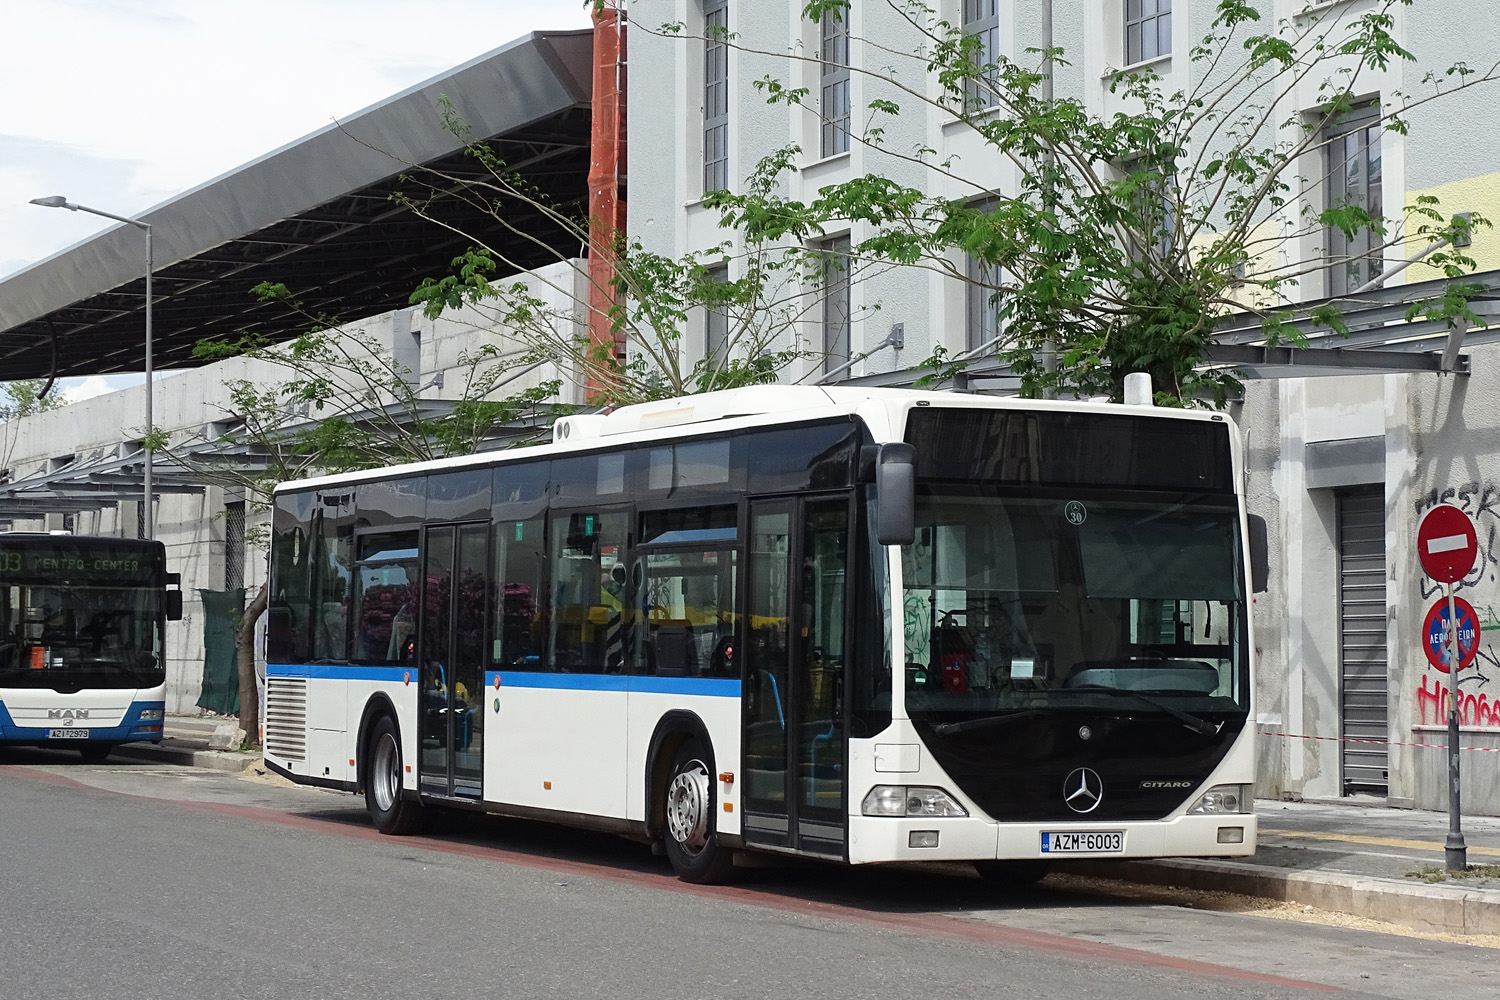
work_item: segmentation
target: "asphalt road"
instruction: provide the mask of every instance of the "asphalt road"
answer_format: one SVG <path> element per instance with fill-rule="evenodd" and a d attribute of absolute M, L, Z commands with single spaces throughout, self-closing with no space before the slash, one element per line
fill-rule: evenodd
<path fill-rule="evenodd" d="M 1068 884 L 1005 897 L 961 871 L 805 867 L 752 870 L 735 887 L 684 886 L 645 848 L 610 837 L 489 818 L 447 835 L 385 839 L 371 829 L 355 797 L 188 769 L 118 762 L 88 767 L 61 753 L 10 751 L 0 755 L 0 998 L 190 998 L 247 995 L 273 1000 L 401 997 L 820 998 L 1067 998 L 1286 997 L 1342 989 L 1357 995 L 1464 1000 L 1500 993 L 1496 950 L 1131 900 Z"/>

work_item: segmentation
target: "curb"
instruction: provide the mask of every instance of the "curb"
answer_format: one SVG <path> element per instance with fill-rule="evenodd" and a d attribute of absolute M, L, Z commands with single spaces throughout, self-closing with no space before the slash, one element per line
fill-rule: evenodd
<path fill-rule="evenodd" d="M 144 743 L 119 745 L 112 750 L 112 756 L 192 767 L 205 768 L 238 774 L 263 759 L 257 754 L 177 747 L 167 745 Z"/>
<path fill-rule="evenodd" d="M 1429 885 L 1335 873 L 1283 871 L 1228 861 L 1168 861 L 1071 862 L 1066 870 L 1102 878 L 1211 891 L 1219 891 L 1286 902 L 1294 902 L 1423 931 L 1467 935 L 1500 935 L 1500 892 L 1441 885 Z"/>

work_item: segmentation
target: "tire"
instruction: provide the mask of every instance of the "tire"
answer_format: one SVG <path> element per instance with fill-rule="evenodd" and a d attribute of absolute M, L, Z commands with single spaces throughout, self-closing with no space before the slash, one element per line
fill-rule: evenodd
<path fill-rule="evenodd" d="M 698 884 L 714 884 L 728 881 L 732 873 L 732 852 L 718 844 L 716 831 L 717 799 L 715 792 L 715 774 L 712 756 L 697 737 L 688 737 L 679 746 L 675 754 L 664 796 L 663 840 L 666 856 L 680 880 Z"/>
<path fill-rule="evenodd" d="M 115 747 L 111 744 L 90 743 L 80 747 L 79 751 L 82 759 L 85 763 L 100 763 L 107 759 Z"/>
<path fill-rule="evenodd" d="M 420 802 L 405 798 L 402 789 L 403 765 L 399 730 L 390 716 L 382 716 L 371 729 L 365 750 L 365 795 L 367 808 L 375 828 L 383 834 L 399 836 L 417 833 L 424 827 L 427 817 Z"/>
<path fill-rule="evenodd" d="M 974 867 L 983 881 L 1004 889 L 1022 889 L 1033 885 L 1044 877 L 1050 869 L 1049 863 L 1039 860 L 990 860 L 974 862 Z"/>

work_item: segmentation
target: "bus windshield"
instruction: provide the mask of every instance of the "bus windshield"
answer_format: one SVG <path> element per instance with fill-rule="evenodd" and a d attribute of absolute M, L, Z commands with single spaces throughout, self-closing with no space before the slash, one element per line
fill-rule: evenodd
<path fill-rule="evenodd" d="M 1249 692 L 1238 524 L 1232 496 L 1127 498 L 1123 492 L 1075 491 L 1059 496 L 1001 496 L 983 488 L 950 486 L 918 498 L 916 543 L 903 548 L 906 702 L 912 717 L 935 722 L 1012 711 L 1123 708 L 1142 713 L 1244 713 Z"/>
<path fill-rule="evenodd" d="M 151 582 L 158 569 L 140 549 L 117 552 L 82 548 L 60 541 L 56 544 L 0 545 L 0 687 L 45 688 L 69 692 L 85 688 L 137 688 L 157 686 L 166 680 L 161 650 L 159 584 Z"/>

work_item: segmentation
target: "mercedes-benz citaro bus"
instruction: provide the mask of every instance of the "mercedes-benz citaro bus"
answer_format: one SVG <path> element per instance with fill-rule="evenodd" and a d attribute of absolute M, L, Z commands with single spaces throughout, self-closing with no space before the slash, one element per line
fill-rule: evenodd
<path fill-rule="evenodd" d="M 100 760 L 122 742 L 161 741 L 165 703 L 164 622 L 181 618 L 182 608 L 178 574 L 167 573 L 164 546 L 156 541 L 46 533 L 0 532 L 0 743 L 77 748 L 86 760 Z"/>
<path fill-rule="evenodd" d="M 1066 403 L 899 390 L 762 386 L 649 403 L 558 421 L 547 445 L 287 483 L 274 496 L 265 761 L 292 781 L 362 793 L 376 828 L 390 834 L 412 833 L 436 810 L 475 810 L 609 831 L 659 845 L 686 881 L 724 880 L 738 855 L 762 852 L 848 862 L 972 861 L 986 877 L 1019 883 L 1039 877 L 1052 859 L 1249 855 L 1256 844 L 1249 566 L 1264 564 L 1264 523 L 1245 514 L 1237 428 L 1221 413 L 1099 403 Z"/>

